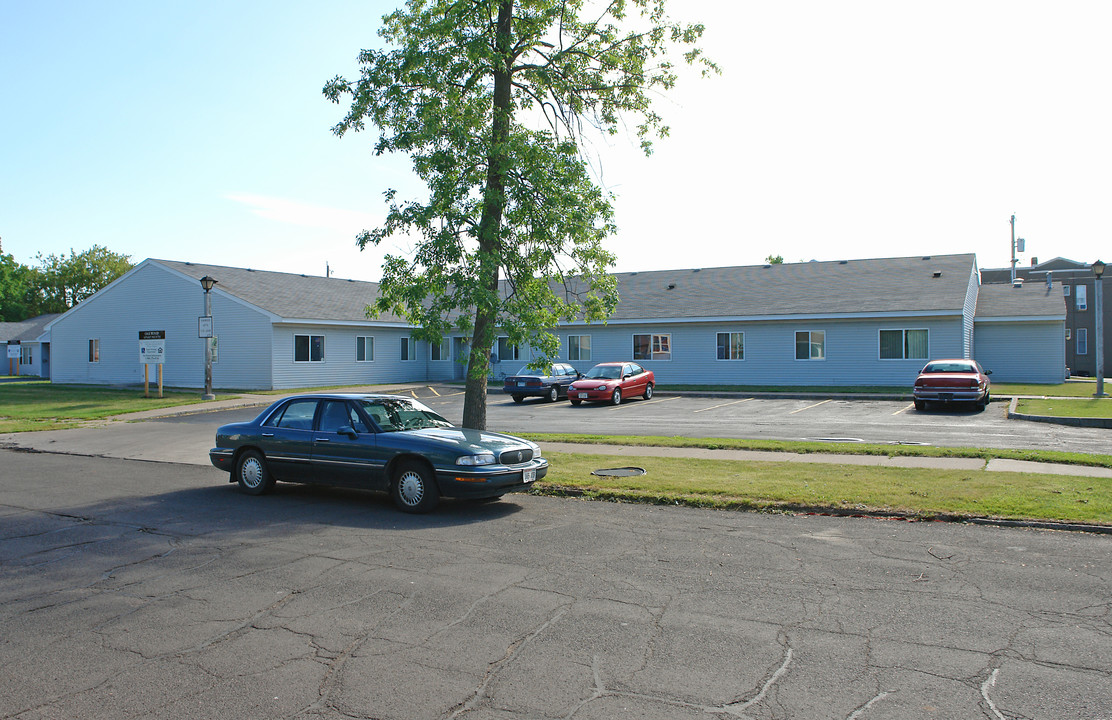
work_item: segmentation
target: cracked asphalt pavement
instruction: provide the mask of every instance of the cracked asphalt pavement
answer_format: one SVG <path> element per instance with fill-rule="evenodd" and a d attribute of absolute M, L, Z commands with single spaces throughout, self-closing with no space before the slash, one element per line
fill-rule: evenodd
<path fill-rule="evenodd" d="M 280 484 L 274 495 L 242 496 L 218 470 L 201 466 L 4 450 L 0 463 L 0 717 L 27 720 L 54 718 L 334 718 L 512 720 L 528 718 L 649 719 L 1112 718 L 1112 556 L 1109 536 L 1039 530 L 812 516 L 786 516 L 619 504 L 519 495 L 487 505 L 448 501 L 432 516 L 396 513 L 385 495 Z"/>

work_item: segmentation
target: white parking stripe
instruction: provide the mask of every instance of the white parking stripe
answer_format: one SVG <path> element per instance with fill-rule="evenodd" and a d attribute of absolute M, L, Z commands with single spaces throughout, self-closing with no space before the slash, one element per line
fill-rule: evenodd
<path fill-rule="evenodd" d="M 747 398 L 743 399 L 695 410 L 694 409 L 693 413 L 700 413 L 702 412 L 732 405 L 746 402 L 754 399 L 755 398 Z"/>
<path fill-rule="evenodd" d="M 914 407 L 914 403 L 912 403 L 908 405 L 893 413 L 892 412 L 893 417 L 894 415 L 898 415 L 907 411 L 913 407 Z"/>
<path fill-rule="evenodd" d="M 671 397 L 659 398 L 654 398 L 653 400 L 643 401 L 636 403 L 637 406 L 643 405 L 660 403 L 680 399 L 680 396 L 669 396 Z M 618 406 L 610 405 L 608 409 L 616 410 L 626 405 L 627 399 L 624 399 L 622 404 Z"/>
<path fill-rule="evenodd" d="M 806 407 L 798 409 L 788 414 L 794 414 L 810 409 L 814 408 L 832 401 L 832 399 L 827 399 Z"/>

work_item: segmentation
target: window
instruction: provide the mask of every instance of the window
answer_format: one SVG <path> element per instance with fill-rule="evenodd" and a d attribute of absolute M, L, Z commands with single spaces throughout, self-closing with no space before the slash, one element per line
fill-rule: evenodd
<path fill-rule="evenodd" d="M 591 354 L 591 335 L 568 335 L 568 361 L 589 361 L 592 359 Z"/>
<path fill-rule="evenodd" d="M 430 343 L 430 356 L 432 361 L 444 361 L 450 359 L 450 353 L 449 340 L 445 339 L 440 343 Z"/>
<path fill-rule="evenodd" d="M 879 330 L 880 359 L 928 359 L 928 329 L 910 329 L 908 330 Z"/>
<path fill-rule="evenodd" d="M 32 354 L 32 346 L 23 346 L 20 351 L 21 355 L 20 360 L 20 364 L 26 365 L 30 365 L 33 363 Z"/>
<path fill-rule="evenodd" d="M 499 337 L 497 345 L 497 357 L 500 362 L 515 360 L 519 360 L 519 348 L 515 345 L 511 344 L 508 337 Z"/>
<path fill-rule="evenodd" d="M 318 400 L 314 399 L 302 399 L 289 402 L 286 406 L 270 418 L 265 424 L 289 429 L 312 430 Z"/>
<path fill-rule="evenodd" d="M 796 341 L 796 360 L 818 360 L 825 359 L 825 331 L 798 331 L 795 333 Z"/>
<path fill-rule="evenodd" d="M 89 339 L 89 352 L 88 361 L 91 363 L 99 363 L 99 339 Z"/>
<path fill-rule="evenodd" d="M 400 361 L 409 361 L 414 359 L 411 349 L 412 341 L 410 337 L 402 337 L 400 340 Z"/>
<path fill-rule="evenodd" d="M 1083 285 L 1078 285 L 1076 288 L 1075 299 L 1076 297 L 1076 310 L 1083 311 L 1087 309 L 1087 286 Z"/>
<path fill-rule="evenodd" d="M 633 358 L 639 360 L 671 360 L 671 334 L 641 334 L 633 336 Z"/>
<path fill-rule="evenodd" d="M 744 360 L 744 333 L 740 332 L 724 332 L 722 333 L 717 333 L 717 360 Z"/>
<path fill-rule="evenodd" d="M 1064 296 L 1068 297 L 1071 293 L 1071 286 L 1066 284 L 1063 284 L 1063 288 Z"/>
<path fill-rule="evenodd" d="M 324 358 L 324 336 L 318 335 L 295 335 L 295 362 L 323 362 Z"/>
<path fill-rule="evenodd" d="M 372 362 L 374 359 L 374 336 L 358 336 L 356 346 L 356 362 Z"/>
<path fill-rule="evenodd" d="M 1066 328 L 1065 331 L 1065 338 L 1067 341 L 1072 339 L 1072 333 L 1071 328 Z"/>
<path fill-rule="evenodd" d="M 1076 354 L 1081 355 L 1087 355 L 1087 328 L 1078 328 L 1076 344 Z"/>

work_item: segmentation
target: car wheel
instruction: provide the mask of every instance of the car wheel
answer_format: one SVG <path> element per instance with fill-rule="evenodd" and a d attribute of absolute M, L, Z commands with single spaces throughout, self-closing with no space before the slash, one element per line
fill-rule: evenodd
<path fill-rule="evenodd" d="M 251 495 L 261 495 L 271 490 L 274 484 L 274 479 L 268 469 L 264 456 L 256 450 L 247 450 L 240 455 L 236 463 L 235 471 L 238 484 L 241 491 Z"/>
<path fill-rule="evenodd" d="M 980 404 L 980 409 L 983 410 L 987 409 L 990 403 L 990 396 L 987 392 Z"/>
<path fill-rule="evenodd" d="M 580 405 L 582 401 L 580 399 L 576 398 L 570 398 L 569 396 L 569 398 L 571 405 L 576 406 Z"/>
<path fill-rule="evenodd" d="M 914 406 L 917 411 L 923 411 L 925 408 L 925 401 L 919 400 L 914 400 Z"/>
<path fill-rule="evenodd" d="M 411 461 L 400 464 L 391 489 L 394 502 L 397 507 L 404 512 L 413 513 L 424 513 L 433 509 L 438 503 L 440 496 L 430 469 L 424 463 Z"/>
<path fill-rule="evenodd" d="M 646 385 L 645 390 L 642 397 L 646 400 L 650 400 L 653 395 L 653 385 L 650 383 Z"/>
<path fill-rule="evenodd" d="M 523 402 L 524 398 L 525 397 L 519 394 L 513 394 L 512 398 L 514 402 L 519 404 Z"/>
<path fill-rule="evenodd" d="M 611 404 L 616 406 L 621 404 L 622 398 L 622 394 L 620 388 L 616 388 L 613 392 L 610 400 Z"/>
<path fill-rule="evenodd" d="M 556 402 L 559 397 L 559 391 L 557 386 L 553 384 L 550 388 L 547 398 L 549 402 Z"/>

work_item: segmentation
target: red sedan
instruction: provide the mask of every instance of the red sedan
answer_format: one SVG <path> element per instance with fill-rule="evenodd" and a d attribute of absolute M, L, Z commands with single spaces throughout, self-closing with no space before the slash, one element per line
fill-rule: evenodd
<path fill-rule="evenodd" d="M 929 362 L 920 372 L 915 382 L 913 390 L 914 403 L 917 410 L 923 410 L 928 402 L 964 402 L 973 403 L 984 409 L 990 401 L 990 371 L 985 371 L 976 361 L 969 359 L 943 359 Z"/>
<path fill-rule="evenodd" d="M 655 382 L 654 373 L 635 362 L 609 362 L 596 365 L 581 378 L 570 385 L 567 394 L 571 403 L 578 406 L 582 401 L 601 402 L 608 402 L 613 405 L 619 405 L 624 397 L 643 396 L 646 400 L 652 398 Z"/>

